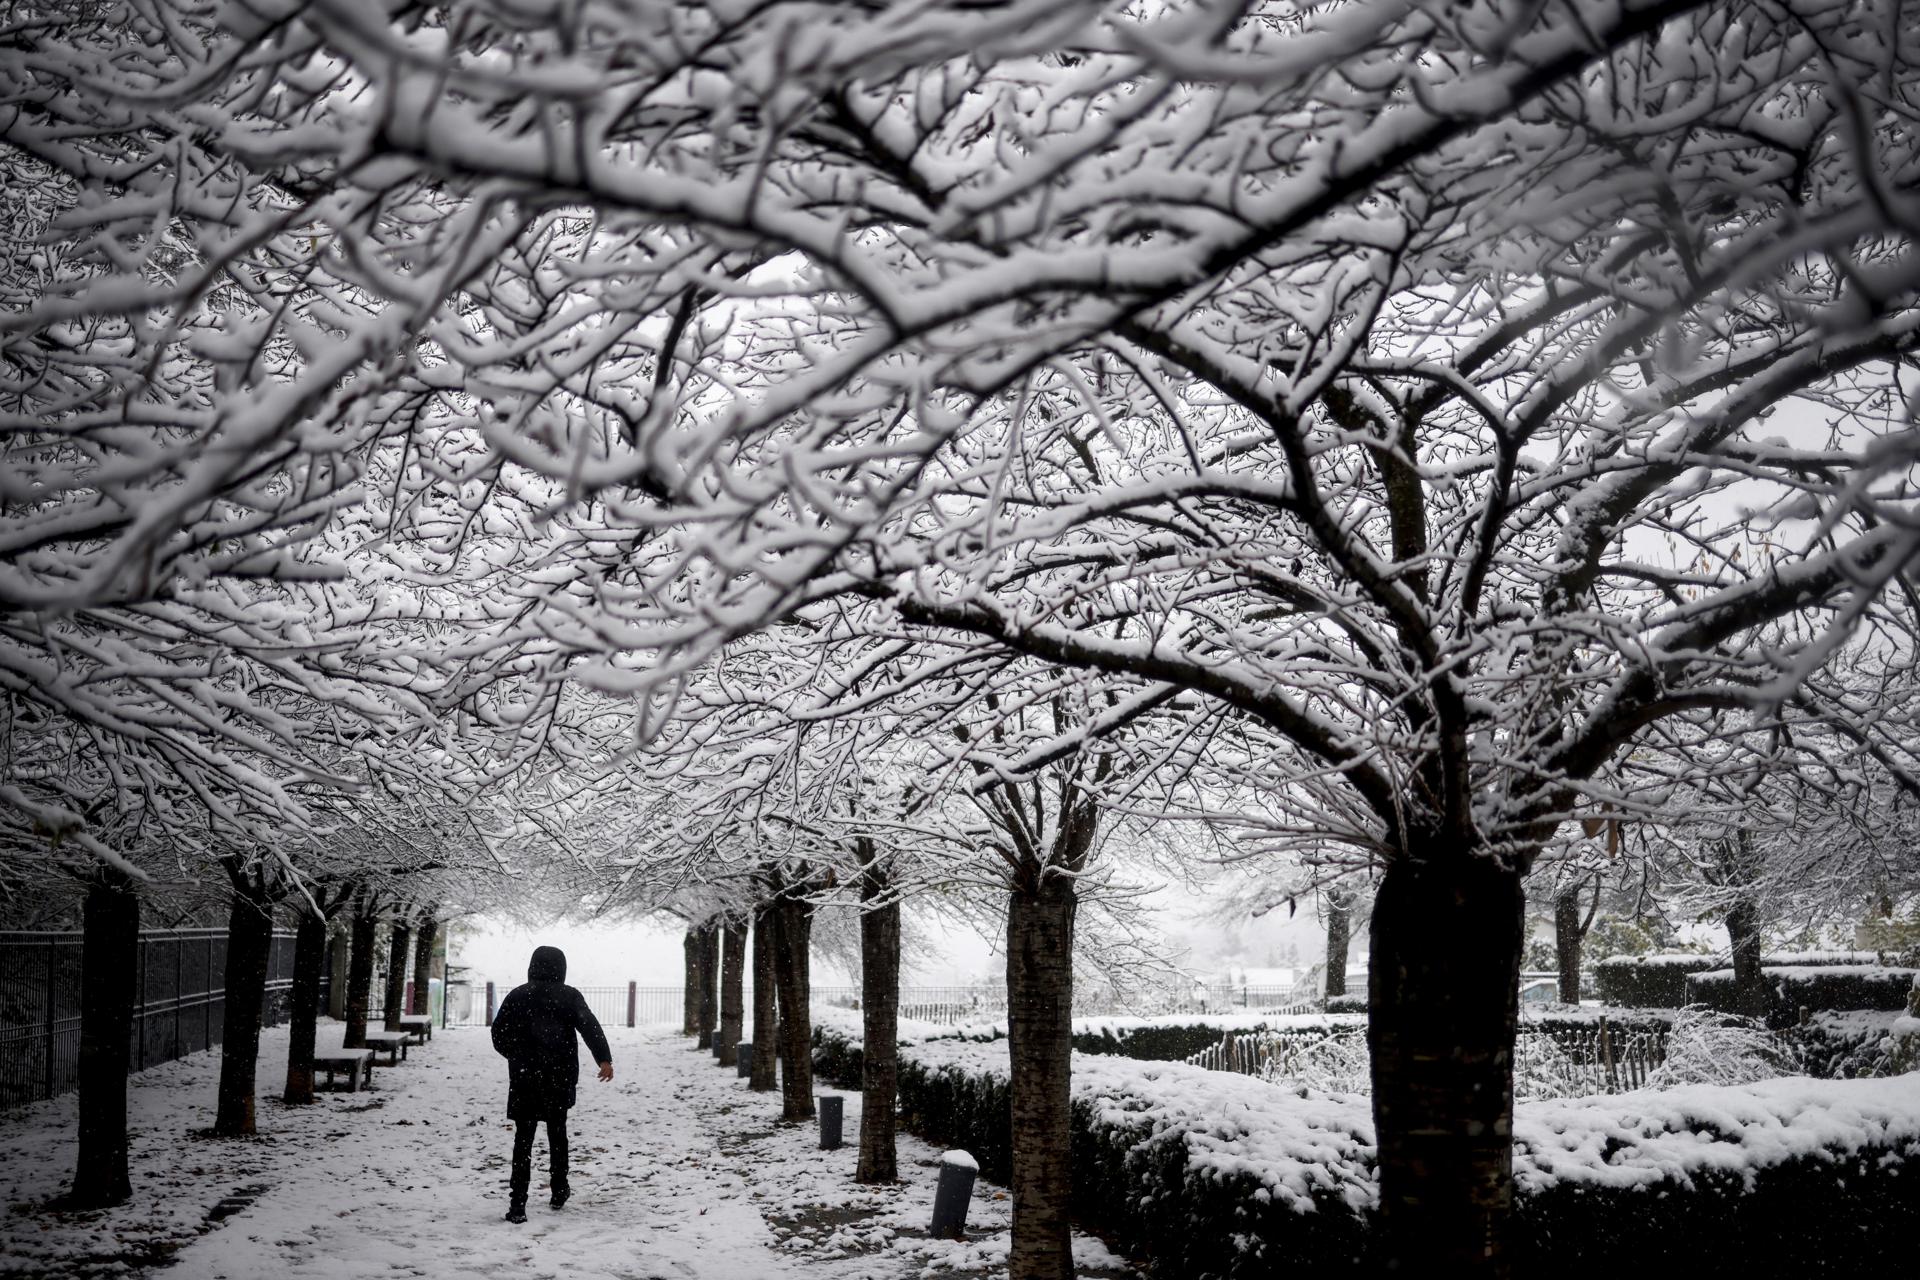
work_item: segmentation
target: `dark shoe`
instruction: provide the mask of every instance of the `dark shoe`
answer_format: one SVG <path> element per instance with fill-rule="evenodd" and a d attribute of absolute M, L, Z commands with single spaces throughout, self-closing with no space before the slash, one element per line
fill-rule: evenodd
<path fill-rule="evenodd" d="M 550 1207 L 555 1210 L 562 1209 L 570 1198 L 570 1190 L 557 1190 L 552 1193 Z"/>
<path fill-rule="evenodd" d="M 512 1223 L 521 1224 L 527 1222 L 527 1216 L 524 1204 L 520 1203 L 512 1203 L 505 1215 L 505 1220 Z"/>

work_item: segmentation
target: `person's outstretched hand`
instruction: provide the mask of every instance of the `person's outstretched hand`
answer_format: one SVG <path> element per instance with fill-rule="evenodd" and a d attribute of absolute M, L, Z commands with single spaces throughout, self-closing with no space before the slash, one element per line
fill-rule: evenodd
<path fill-rule="evenodd" d="M 611 1081 L 613 1077 L 613 1064 L 609 1061 L 598 1063 L 598 1079 L 603 1082 Z"/>

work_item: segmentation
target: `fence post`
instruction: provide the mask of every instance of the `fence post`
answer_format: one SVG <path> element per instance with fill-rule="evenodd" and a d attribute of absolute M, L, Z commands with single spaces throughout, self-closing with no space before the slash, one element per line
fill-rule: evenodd
<path fill-rule="evenodd" d="M 202 938 L 205 966 L 202 1006 L 203 1010 L 203 1050 L 211 1048 L 212 983 L 213 967 L 212 942 L 210 938 Z"/>
<path fill-rule="evenodd" d="M 626 1026 L 633 1029 L 636 1025 L 637 1001 L 637 981 L 630 980 L 627 993 L 627 1009 Z"/>
<path fill-rule="evenodd" d="M 495 984 L 490 980 L 486 984 L 485 997 L 486 1001 L 485 1010 L 485 1024 L 490 1027 L 493 1023 L 495 1012 Z"/>
<path fill-rule="evenodd" d="M 137 954 L 136 983 L 138 990 L 138 1002 L 135 1009 L 133 1033 L 135 1040 L 137 1068 L 143 1071 L 145 1067 L 144 1055 L 147 1001 L 147 973 L 149 962 L 149 940 L 141 934 Z"/>
<path fill-rule="evenodd" d="M 1618 1082 L 1611 1045 L 1608 1021 L 1603 1015 L 1600 1020 L 1600 1045 L 1602 1057 L 1608 1080 L 1609 1091 L 1618 1092 Z"/>
<path fill-rule="evenodd" d="M 56 938 L 49 936 L 47 945 L 45 965 L 46 969 L 44 1026 L 45 1030 L 44 1065 L 45 1098 L 50 1099 L 54 1097 L 54 1051 L 55 1017 L 54 1006 L 56 987 L 55 973 Z"/>

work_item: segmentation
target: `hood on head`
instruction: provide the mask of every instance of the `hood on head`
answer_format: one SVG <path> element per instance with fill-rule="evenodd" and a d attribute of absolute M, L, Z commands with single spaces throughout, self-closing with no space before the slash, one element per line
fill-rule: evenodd
<path fill-rule="evenodd" d="M 567 963 L 564 954 L 559 948 L 550 946 L 539 946 L 532 953 L 527 973 L 528 981 L 565 981 Z"/>

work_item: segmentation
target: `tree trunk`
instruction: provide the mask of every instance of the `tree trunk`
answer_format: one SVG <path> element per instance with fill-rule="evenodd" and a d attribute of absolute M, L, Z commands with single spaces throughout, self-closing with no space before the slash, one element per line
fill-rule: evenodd
<path fill-rule="evenodd" d="M 283 1101 L 291 1105 L 302 1105 L 314 1101 L 314 1080 L 313 1061 L 322 972 L 326 959 L 327 920 L 303 904 L 299 912 L 290 1000 L 289 1051 Z"/>
<path fill-rule="evenodd" d="M 699 983 L 698 979 L 699 947 L 698 939 L 694 930 L 688 928 L 683 937 L 684 967 L 683 990 L 683 1035 L 699 1035 Z"/>
<path fill-rule="evenodd" d="M 343 1045 L 349 1048 L 364 1048 L 372 985 L 377 927 L 377 917 L 369 909 L 354 915 L 351 926 L 347 987 L 346 1022 Z"/>
<path fill-rule="evenodd" d="M 1569 1004 L 1578 1004 L 1581 997 L 1581 955 L 1583 938 L 1578 885 L 1561 891 L 1554 900 L 1554 922 L 1559 999 Z"/>
<path fill-rule="evenodd" d="M 247 892 L 236 891 L 231 900 L 224 982 L 223 1038 L 214 1135 L 224 1137 L 249 1136 L 255 1133 L 255 1079 L 272 934 L 272 905 Z"/>
<path fill-rule="evenodd" d="M 1326 919 L 1325 997 L 1329 998 L 1347 995 L 1347 973 L 1351 931 L 1352 898 L 1338 889 L 1329 889 L 1325 895 Z"/>
<path fill-rule="evenodd" d="M 83 909 L 81 1032 L 78 1066 L 78 1147 L 73 1184 L 55 1205 L 69 1209 L 94 1209 L 120 1204 L 129 1199 L 127 1090 L 136 993 L 140 905 L 128 878 L 106 871 L 90 885 Z"/>
<path fill-rule="evenodd" d="M 718 922 L 710 922 L 698 932 L 700 956 L 699 963 L 700 990 L 699 995 L 699 1029 L 697 1035 L 697 1049 L 710 1051 L 719 1016 L 716 986 L 719 976 L 719 952 L 720 930 Z"/>
<path fill-rule="evenodd" d="M 890 889 L 885 872 L 870 870 L 862 878 L 862 899 L 869 904 L 861 919 L 863 1033 L 862 1112 L 857 1180 L 869 1183 L 894 1182 L 897 1178 L 896 1136 L 898 1017 L 900 964 L 900 905 L 897 897 L 880 906 L 870 905 Z"/>
<path fill-rule="evenodd" d="M 408 1013 L 416 1015 L 430 1014 L 430 988 L 433 953 L 439 930 L 439 923 L 429 916 L 417 930 L 414 941 L 413 980 L 413 994 Z"/>
<path fill-rule="evenodd" d="M 721 1044 L 719 1059 L 723 1067 L 734 1068 L 736 1059 L 736 1048 L 741 1039 L 744 1017 L 744 971 L 746 958 L 747 932 L 744 924 L 728 923 L 724 930 L 722 950 L 722 973 L 719 1030 Z"/>
<path fill-rule="evenodd" d="M 327 963 L 330 980 L 328 984 L 328 1016 L 346 1022 L 350 963 L 352 947 L 350 929 L 344 929 L 332 934 L 327 951 Z"/>
<path fill-rule="evenodd" d="M 802 899 L 780 898 L 774 905 L 776 979 L 779 1001 L 779 1050 L 783 1121 L 810 1120 L 815 1114 L 811 1072 L 810 941 L 813 907 Z"/>
<path fill-rule="evenodd" d="M 776 945 L 773 911 L 769 904 L 761 904 L 755 908 L 753 919 L 752 954 L 753 971 L 752 1050 L 749 1085 L 751 1090 L 761 1092 L 773 1090 L 776 1086 L 777 1039 L 778 1035 Z"/>
<path fill-rule="evenodd" d="M 1731 944 L 1731 957 L 1734 979 L 1733 1012 L 1756 1019 L 1765 1019 L 1770 1015 L 1772 1002 L 1762 972 L 1763 936 L 1758 924 L 1758 910 L 1751 900 L 1743 899 L 1727 912 L 1726 922 Z"/>
<path fill-rule="evenodd" d="M 390 925 L 388 967 L 385 987 L 384 1024 L 387 1030 L 399 1030 L 399 1020 L 405 1012 L 405 987 L 409 954 L 410 930 L 406 924 L 397 919 Z"/>
<path fill-rule="evenodd" d="M 1758 864 L 1751 831 L 1742 827 L 1718 843 L 1719 883 L 1734 894 L 1725 918 L 1731 945 L 1731 956 L 1734 979 L 1733 1012 L 1752 1018 L 1767 1018 L 1772 1004 L 1761 970 L 1763 940 L 1758 905 L 1749 888 L 1757 878 Z"/>
<path fill-rule="evenodd" d="M 1009 898 L 1007 933 L 1007 972 L 1012 1151 L 1011 1192 L 1014 1205 L 1009 1280 L 1071 1280 L 1073 1272 L 1068 1211 L 1071 1185 L 1070 1128 L 1072 961 L 1077 899 L 1071 877 L 1041 877 L 1036 885 L 1016 886 Z"/>
<path fill-rule="evenodd" d="M 1517 1028 L 1518 980 L 1526 930 L 1521 875 L 1465 848 L 1446 855 L 1391 862 L 1376 897 L 1371 932 L 1369 1047 L 1371 1051 L 1380 1192 L 1380 1269 L 1394 1273 L 1502 1277 L 1508 1274 L 1506 1245 L 1512 1200 L 1512 1056 Z"/>

